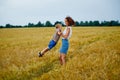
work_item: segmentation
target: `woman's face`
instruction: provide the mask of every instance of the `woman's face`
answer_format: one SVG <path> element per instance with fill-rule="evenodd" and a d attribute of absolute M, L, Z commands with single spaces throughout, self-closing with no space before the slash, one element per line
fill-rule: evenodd
<path fill-rule="evenodd" d="M 69 25 L 67 19 L 65 19 L 65 25 L 68 26 Z"/>

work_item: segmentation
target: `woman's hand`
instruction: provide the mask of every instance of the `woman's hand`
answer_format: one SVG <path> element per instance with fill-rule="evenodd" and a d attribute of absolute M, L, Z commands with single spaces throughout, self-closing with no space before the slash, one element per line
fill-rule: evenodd
<path fill-rule="evenodd" d="M 62 35 L 61 36 L 66 39 L 68 38 L 70 32 L 70 28 L 67 28 L 66 34 Z"/>

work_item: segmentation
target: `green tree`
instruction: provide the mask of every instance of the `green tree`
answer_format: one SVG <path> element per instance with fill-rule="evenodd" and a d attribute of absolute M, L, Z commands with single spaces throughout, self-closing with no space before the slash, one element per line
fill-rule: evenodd
<path fill-rule="evenodd" d="M 75 23 L 75 26 L 80 26 L 80 24 L 77 20 Z"/>
<path fill-rule="evenodd" d="M 84 26 L 84 22 L 82 20 L 80 23 L 80 26 Z"/>
<path fill-rule="evenodd" d="M 94 21 L 93 24 L 95 26 L 99 26 L 99 24 L 100 26 L 99 21 Z"/>
<path fill-rule="evenodd" d="M 4 26 L 0 26 L 0 28 L 4 28 Z"/>
<path fill-rule="evenodd" d="M 28 23 L 28 27 L 33 27 L 36 26 L 32 23 Z"/>
<path fill-rule="evenodd" d="M 54 26 L 59 23 L 60 24 L 62 23 L 60 21 L 56 21 L 54 24 Z"/>
<path fill-rule="evenodd" d="M 42 27 L 43 26 L 41 22 L 39 21 L 36 25 L 36 27 Z"/>
<path fill-rule="evenodd" d="M 110 21 L 110 26 L 119 26 L 119 21 L 115 21 L 114 20 Z"/>
<path fill-rule="evenodd" d="M 84 26 L 89 26 L 89 22 L 87 21 L 85 21 Z"/>
<path fill-rule="evenodd" d="M 46 21 L 45 26 L 48 27 L 52 27 L 53 26 L 51 22 L 50 21 Z"/>
<path fill-rule="evenodd" d="M 89 21 L 89 26 L 93 26 L 93 21 Z"/>
<path fill-rule="evenodd" d="M 12 28 L 12 25 L 10 24 L 6 24 L 6 26 L 4 27 L 8 28 Z"/>

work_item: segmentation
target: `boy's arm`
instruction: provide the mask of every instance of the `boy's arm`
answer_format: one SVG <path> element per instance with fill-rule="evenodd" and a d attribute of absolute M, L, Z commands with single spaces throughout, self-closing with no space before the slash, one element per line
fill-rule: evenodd
<path fill-rule="evenodd" d="M 68 37 L 70 32 L 70 28 L 67 28 L 67 31 L 65 35 L 64 33 L 64 36 L 62 32 L 58 32 L 58 34 L 64 38 L 67 38 Z"/>
<path fill-rule="evenodd" d="M 61 36 L 62 31 L 61 28 L 58 32 L 57 30 L 57 34 Z"/>

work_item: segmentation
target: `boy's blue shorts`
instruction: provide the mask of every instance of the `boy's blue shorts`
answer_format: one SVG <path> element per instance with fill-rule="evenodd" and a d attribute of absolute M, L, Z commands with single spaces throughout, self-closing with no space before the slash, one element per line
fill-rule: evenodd
<path fill-rule="evenodd" d="M 53 40 L 52 39 L 49 43 L 48 48 L 51 49 L 56 45 L 56 42 Z"/>

